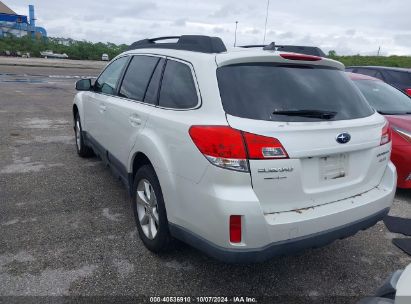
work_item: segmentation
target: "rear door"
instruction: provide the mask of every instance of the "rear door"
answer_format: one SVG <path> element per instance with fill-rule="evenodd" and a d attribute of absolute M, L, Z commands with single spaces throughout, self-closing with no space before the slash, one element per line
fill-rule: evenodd
<path fill-rule="evenodd" d="M 153 106 L 157 103 L 158 88 L 162 72 L 165 59 L 157 56 L 141 55 L 133 56 L 123 78 L 117 97 L 112 97 L 107 100 L 107 115 L 106 124 L 108 127 L 104 137 L 104 142 L 109 152 L 109 158 L 111 162 L 117 165 L 118 169 L 125 170 L 129 154 L 134 144 L 138 144 L 138 135 L 143 129 L 150 114 L 153 110 Z"/>
<path fill-rule="evenodd" d="M 188 165 L 196 162 L 198 155 L 193 152 L 193 144 L 189 136 L 189 128 L 194 123 L 200 123 L 201 119 L 196 110 L 200 104 L 200 93 L 198 88 L 194 69 L 190 63 L 168 57 L 164 71 L 159 94 L 159 106 L 155 108 L 147 123 L 145 134 L 152 134 L 153 141 L 157 143 L 156 149 L 162 156 L 170 160 L 168 170 L 174 174 L 187 179 L 198 181 L 201 177 L 204 171 L 204 167 Z M 158 156 L 153 155 L 154 159 Z"/>
<path fill-rule="evenodd" d="M 89 136 L 96 146 L 100 147 L 102 151 L 99 152 L 104 153 L 104 137 L 107 130 L 106 122 L 107 120 L 106 114 L 107 106 L 107 101 L 115 95 L 120 77 L 125 67 L 129 57 L 122 57 L 112 62 L 101 74 L 96 81 L 94 85 L 94 90 L 89 92 L 85 100 L 84 106 L 85 124 L 85 129 L 88 133 Z"/>
<path fill-rule="evenodd" d="M 389 158 L 383 158 L 378 154 L 389 153 L 390 145 L 380 146 L 382 128 L 385 123 L 384 118 L 372 110 L 358 90 L 342 71 L 325 66 L 312 66 L 305 64 L 246 63 L 219 67 L 217 73 L 221 97 L 229 125 L 236 129 L 255 134 L 277 138 L 283 146 L 290 158 L 249 160 L 253 187 L 265 213 L 279 212 L 311 207 L 343 199 L 366 192 L 379 184 L 385 170 Z"/>

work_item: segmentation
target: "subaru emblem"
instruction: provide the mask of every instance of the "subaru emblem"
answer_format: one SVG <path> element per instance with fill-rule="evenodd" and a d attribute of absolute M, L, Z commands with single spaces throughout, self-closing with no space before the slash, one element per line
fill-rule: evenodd
<path fill-rule="evenodd" d="M 336 137 L 336 141 L 341 144 L 345 144 L 349 142 L 351 139 L 351 135 L 349 133 L 345 132 L 340 134 Z"/>

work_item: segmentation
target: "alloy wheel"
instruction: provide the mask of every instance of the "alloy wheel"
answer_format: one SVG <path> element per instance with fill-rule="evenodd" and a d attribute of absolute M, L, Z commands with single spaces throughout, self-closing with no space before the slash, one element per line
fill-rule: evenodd
<path fill-rule="evenodd" d="M 157 204 L 157 199 L 153 188 L 150 182 L 145 179 L 143 179 L 138 182 L 136 200 L 138 217 L 142 230 L 147 238 L 151 240 L 155 238 L 158 232 L 159 226 L 159 218 Z"/>

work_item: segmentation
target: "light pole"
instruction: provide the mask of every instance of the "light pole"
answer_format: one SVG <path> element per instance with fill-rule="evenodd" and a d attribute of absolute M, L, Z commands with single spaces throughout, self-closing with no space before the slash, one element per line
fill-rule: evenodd
<path fill-rule="evenodd" d="M 270 0 L 267 0 L 266 16 L 265 21 L 264 35 L 263 44 L 265 44 L 266 37 L 267 23 L 268 19 L 268 15 Z"/>
<path fill-rule="evenodd" d="M 236 26 L 235 27 L 235 34 L 234 47 L 236 46 L 237 39 L 237 35 L 238 21 L 235 21 Z"/>

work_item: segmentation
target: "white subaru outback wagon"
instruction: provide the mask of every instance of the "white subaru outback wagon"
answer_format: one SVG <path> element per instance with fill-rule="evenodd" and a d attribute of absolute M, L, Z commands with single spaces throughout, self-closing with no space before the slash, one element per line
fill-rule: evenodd
<path fill-rule="evenodd" d="M 75 85 L 79 91 L 74 100 L 73 111 L 77 150 L 81 157 L 97 154 L 126 185 L 132 198 L 132 205 L 140 238 L 148 249 L 157 252 L 165 250 L 173 238 L 177 238 L 221 260 L 231 262 L 251 262 L 262 261 L 274 256 L 288 254 L 307 248 L 319 247 L 372 226 L 387 214 L 395 196 L 396 170 L 390 161 L 391 141 L 388 125 L 384 118 L 371 108 L 356 87 L 347 77 L 341 63 L 320 57 L 262 49 L 235 49 L 229 52 L 220 38 L 204 36 L 182 36 L 147 39 L 134 43 L 128 51 L 113 59 L 93 84 L 90 79 L 82 79 Z"/>

